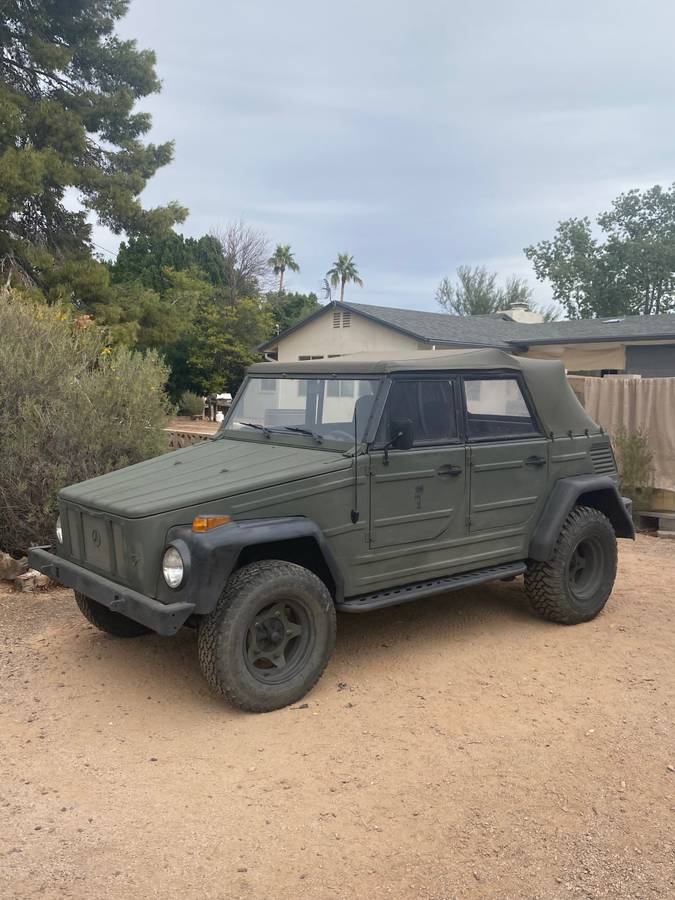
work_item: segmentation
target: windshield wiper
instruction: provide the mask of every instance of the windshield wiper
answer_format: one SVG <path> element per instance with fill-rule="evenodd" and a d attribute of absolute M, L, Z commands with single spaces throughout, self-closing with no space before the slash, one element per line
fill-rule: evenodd
<path fill-rule="evenodd" d="M 319 434 L 308 429 L 303 428 L 295 426 L 288 426 L 286 425 L 282 427 L 288 431 L 307 435 L 313 437 L 319 444 L 323 443 L 323 436 Z"/>
<path fill-rule="evenodd" d="M 268 427 L 255 423 L 239 421 L 236 424 L 262 431 L 267 438 L 272 432 Z"/>

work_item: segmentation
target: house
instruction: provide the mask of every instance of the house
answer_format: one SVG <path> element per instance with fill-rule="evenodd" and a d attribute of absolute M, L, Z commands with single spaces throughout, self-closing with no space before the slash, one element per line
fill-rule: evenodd
<path fill-rule="evenodd" d="M 523 307 L 517 307 L 489 316 L 454 316 L 446 314 L 334 301 L 327 304 L 302 321 L 259 347 L 269 359 L 284 361 L 327 358 L 363 351 L 386 353 L 390 351 L 471 347 L 496 347 L 521 355 L 552 359 L 561 359 L 569 373 L 590 374 L 630 373 L 650 377 L 675 376 L 675 315 L 633 316 L 551 322 L 535 321 L 538 317 Z"/>

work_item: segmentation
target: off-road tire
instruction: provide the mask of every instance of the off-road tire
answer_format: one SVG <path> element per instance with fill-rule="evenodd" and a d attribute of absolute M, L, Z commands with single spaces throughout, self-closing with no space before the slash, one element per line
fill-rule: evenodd
<path fill-rule="evenodd" d="M 603 609 L 611 593 L 615 580 L 617 564 L 617 549 L 616 536 L 611 522 L 598 510 L 578 505 L 572 510 L 564 523 L 552 554 L 547 561 L 530 563 L 524 577 L 525 587 L 532 608 L 541 616 L 551 621 L 568 625 L 577 624 L 591 620 Z M 576 587 L 572 568 L 575 558 L 585 546 L 587 550 L 584 566 L 588 565 L 587 583 L 585 588 Z"/>
<path fill-rule="evenodd" d="M 313 687 L 323 673 L 335 645 L 336 619 L 334 602 L 325 584 L 312 572 L 296 564 L 278 560 L 265 560 L 249 564 L 236 571 L 229 579 L 213 611 L 200 621 L 198 639 L 198 650 L 201 669 L 211 688 L 224 696 L 235 706 L 248 712 L 268 712 L 298 701 Z M 278 605 L 293 612 L 294 606 L 300 611 L 307 634 L 304 645 L 298 644 L 292 652 L 299 654 L 294 669 L 290 663 L 287 680 L 280 683 L 264 683 L 267 676 L 252 665 L 250 659 L 251 630 L 258 628 L 258 616 L 263 618 Z M 271 667 L 268 672 L 270 678 L 283 678 Z M 286 603 L 295 605 L 283 607 Z"/>
<path fill-rule="evenodd" d="M 119 613 L 113 611 L 75 590 L 75 600 L 81 612 L 89 622 L 101 631 L 114 636 L 125 638 L 136 637 L 152 633 L 149 628 Z"/>

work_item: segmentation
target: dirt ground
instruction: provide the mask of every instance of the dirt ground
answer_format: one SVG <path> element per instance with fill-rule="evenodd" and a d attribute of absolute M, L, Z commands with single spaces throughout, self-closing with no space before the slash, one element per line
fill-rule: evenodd
<path fill-rule="evenodd" d="M 198 670 L 194 633 L 120 641 L 101 635 L 80 616 L 69 593 L 0 594 L 0 892 L 1 898 L 384 898 L 646 898 L 675 896 L 675 545 L 641 535 L 636 544 L 622 542 L 619 580 L 605 613 L 588 625 L 565 629 L 529 616 L 519 582 L 483 587 L 366 616 L 340 617 L 337 651 L 323 678 L 304 703 L 263 717 L 237 713 L 208 692 Z"/>

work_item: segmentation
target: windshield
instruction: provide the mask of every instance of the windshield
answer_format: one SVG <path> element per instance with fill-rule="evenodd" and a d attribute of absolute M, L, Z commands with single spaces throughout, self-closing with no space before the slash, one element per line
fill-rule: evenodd
<path fill-rule="evenodd" d="M 262 431 L 268 433 L 308 434 L 318 441 L 354 442 L 355 424 L 358 441 L 362 440 L 370 417 L 379 383 L 378 379 L 292 377 L 279 378 L 264 377 L 250 377 L 245 383 L 224 426 L 224 431 Z"/>

